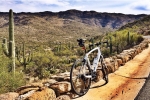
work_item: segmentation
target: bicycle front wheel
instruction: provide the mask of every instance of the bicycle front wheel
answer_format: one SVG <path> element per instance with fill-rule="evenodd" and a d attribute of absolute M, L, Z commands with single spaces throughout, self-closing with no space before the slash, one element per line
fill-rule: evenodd
<path fill-rule="evenodd" d="M 76 61 L 73 65 L 71 69 L 70 76 L 70 80 L 73 91 L 77 94 L 81 96 L 87 93 L 90 87 L 91 83 L 91 72 L 90 68 L 83 59 L 78 59 L 80 60 L 76 60 Z"/>

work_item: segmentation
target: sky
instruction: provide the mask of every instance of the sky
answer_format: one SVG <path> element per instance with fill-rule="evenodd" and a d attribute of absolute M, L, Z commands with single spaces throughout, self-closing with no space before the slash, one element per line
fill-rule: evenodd
<path fill-rule="evenodd" d="M 150 14 L 150 0 L 0 0 L 0 12 L 8 12 L 10 8 L 11 9 L 15 12 L 37 12 L 50 11 L 55 12 L 64 11 L 68 10 L 73 9 L 84 11 L 94 11 L 101 12 L 116 13 L 133 14 L 137 15 L 138 14 Z"/>

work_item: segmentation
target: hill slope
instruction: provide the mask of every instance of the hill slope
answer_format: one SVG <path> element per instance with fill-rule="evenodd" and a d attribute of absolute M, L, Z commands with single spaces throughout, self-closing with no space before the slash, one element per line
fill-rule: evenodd
<path fill-rule="evenodd" d="M 129 22 L 132 22 L 145 16 L 147 15 L 128 15 L 113 13 L 100 13 L 93 11 L 83 11 L 73 10 L 69 10 L 67 11 L 55 13 L 53 12 L 49 12 L 29 13 L 30 12 L 26 13 L 25 12 L 19 13 L 14 13 L 15 25 L 15 30 L 16 40 L 22 40 L 32 42 L 32 41 L 37 42 L 45 42 L 54 41 L 63 42 L 72 40 L 76 40 L 76 38 L 80 38 L 82 37 L 86 38 L 102 34 L 117 29 L 122 26 Z M 8 13 L 6 12 L 0 12 L 0 35 L 6 37 L 6 36 L 8 32 Z"/>
<path fill-rule="evenodd" d="M 125 30 L 125 29 L 130 31 L 138 33 L 144 35 L 150 35 L 150 15 L 148 16 L 147 16 L 141 19 L 131 23 L 129 23 L 121 27 L 119 30 Z"/>

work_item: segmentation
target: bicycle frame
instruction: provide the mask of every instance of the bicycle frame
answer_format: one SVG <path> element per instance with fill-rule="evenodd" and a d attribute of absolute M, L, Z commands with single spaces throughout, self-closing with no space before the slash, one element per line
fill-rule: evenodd
<path fill-rule="evenodd" d="M 85 54 L 84 59 L 86 62 L 84 62 L 88 64 L 88 66 L 90 66 L 90 69 L 93 69 L 93 72 L 96 72 L 98 66 L 98 62 L 99 62 L 100 58 L 102 55 L 101 55 L 100 47 L 96 47 L 87 53 Z M 98 52 L 96 58 L 97 59 L 95 64 L 96 64 L 96 66 L 92 66 L 89 60 L 88 56 L 89 56 L 91 53 L 97 50 Z M 86 78 L 92 78 L 92 76 L 91 75 L 85 75 L 85 66 L 82 67 L 84 68 L 83 72 L 84 71 L 84 75 Z M 94 63 L 94 60 L 93 60 L 93 63 Z M 103 56 L 102 59 L 103 59 Z M 84 65 L 85 65 L 85 64 Z M 93 67 L 93 68 L 92 68 Z"/>

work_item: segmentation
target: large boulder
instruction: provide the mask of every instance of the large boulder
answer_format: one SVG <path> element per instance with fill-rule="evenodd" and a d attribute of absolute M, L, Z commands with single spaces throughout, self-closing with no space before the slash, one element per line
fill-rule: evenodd
<path fill-rule="evenodd" d="M 118 63 L 116 59 L 113 58 L 115 57 L 111 57 L 109 58 L 105 58 L 105 61 L 107 68 L 108 75 L 110 73 L 112 73 L 117 70 L 119 66 L 118 67 Z"/>
<path fill-rule="evenodd" d="M 1 94 L 0 96 L 0 100 L 14 100 L 20 95 L 18 93 L 14 92 L 8 92 L 10 93 Z"/>
<path fill-rule="evenodd" d="M 43 88 L 42 90 L 34 92 L 31 96 L 26 99 L 27 100 L 56 100 L 56 96 L 54 90 L 52 89 L 47 88 Z"/>
<path fill-rule="evenodd" d="M 16 90 L 17 94 L 18 92 L 20 96 L 21 95 L 28 92 L 32 90 L 38 90 L 43 87 L 43 84 L 41 83 L 32 83 L 30 84 L 29 84 L 25 86 L 20 87 Z"/>
<path fill-rule="evenodd" d="M 57 96 L 56 100 L 71 100 L 69 96 L 67 95 L 62 95 L 58 97 Z"/>
<path fill-rule="evenodd" d="M 97 70 L 96 75 L 97 73 L 97 75 L 94 81 L 96 82 L 100 81 L 103 77 L 103 75 L 102 70 Z"/>
<path fill-rule="evenodd" d="M 30 97 L 35 91 L 36 93 L 36 90 L 31 90 L 27 92 L 18 96 L 15 100 L 26 100 L 26 98 Z"/>
<path fill-rule="evenodd" d="M 50 88 L 54 89 L 54 91 L 55 91 L 57 96 L 61 95 L 60 94 L 69 92 L 71 90 L 71 86 L 70 82 L 64 81 L 60 82 L 57 82 L 51 85 Z"/>

